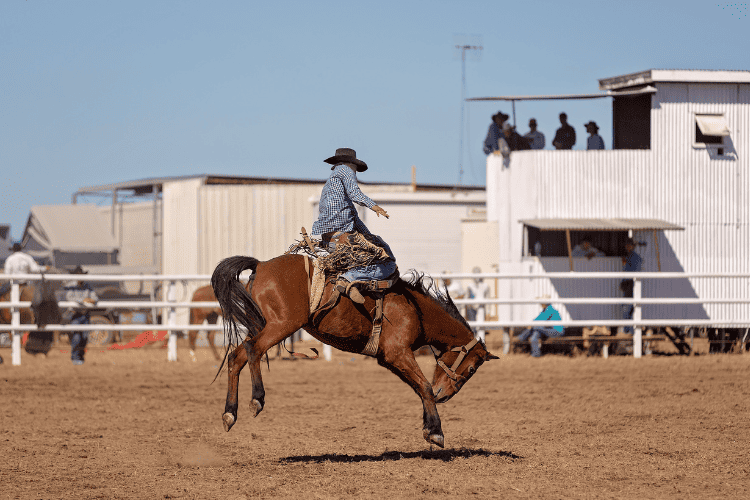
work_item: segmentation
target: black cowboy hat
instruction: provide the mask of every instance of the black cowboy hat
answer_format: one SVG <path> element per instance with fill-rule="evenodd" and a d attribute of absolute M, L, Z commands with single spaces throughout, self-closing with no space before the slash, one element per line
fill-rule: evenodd
<path fill-rule="evenodd" d="M 598 132 L 599 128 L 598 125 L 593 121 L 591 121 L 583 125 L 587 129 L 590 127 L 594 127 Z"/>
<path fill-rule="evenodd" d="M 18 252 L 22 250 L 22 247 L 20 243 L 16 242 L 17 243 L 13 243 L 9 250 L 13 252 Z"/>
<path fill-rule="evenodd" d="M 497 111 L 499 112 L 493 115 L 492 116 L 492 120 L 495 121 L 497 117 L 498 118 L 503 122 L 507 121 L 509 119 L 509 115 L 506 114 L 500 111 Z"/>
<path fill-rule="evenodd" d="M 356 158 L 356 151 L 349 148 L 338 148 L 335 155 L 323 161 L 333 165 L 332 170 L 337 165 L 345 162 L 357 165 L 357 172 L 365 172 L 368 168 L 366 163 Z"/>

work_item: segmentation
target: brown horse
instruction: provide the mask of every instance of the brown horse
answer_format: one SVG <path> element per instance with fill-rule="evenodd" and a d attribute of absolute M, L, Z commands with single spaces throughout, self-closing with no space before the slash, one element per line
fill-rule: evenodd
<path fill-rule="evenodd" d="M 30 302 L 33 300 L 35 289 L 33 284 L 20 285 L 20 302 Z M 34 314 L 31 308 L 27 307 L 23 307 L 19 309 L 20 313 L 20 320 L 21 324 L 34 324 Z M 12 313 L 10 308 L 0 308 L 0 324 L 11 324 L 12 318 Z M 11 291 L 9 290 L 0 296 L 0 302 L 10 302 Z"/>
<path fill-rule="evenodd" d="M 237 420 L 239 372 L 248 363 L 252 380 L 252 400 L 250 406 L 256 417 L 265 405 L 265 393 L 260 370 L 260 359 L 268 349 L 302 327 L 316 339 L 344 351 L 361 353 L 368 341 L 372 330 L 372 317 L 375 301 L 368 296 L 363 307 L 342 295 L 337 305 L 314 325 L 309 319 L 309 272 L 302 255 L 284 255 L 265 262 L 249 257 L 237 256 L 223 260 L 214 271 L 211 282 L 224 314 L 225 325 L 232 350 L 228 347 L 225 356 L 228 368 L 228 391 L 223 420 L 225 430 L 229 431 Z M 474 339 L 473 333 L 448 295 L 423 282 L 423 277 L 419 276 L 410 281 L 398 280 L 385 296 L 383 325 L 376 357 L 378 363 L 396 374 L 416 392 L 423 402 L 423 436 L 428 442 L 443 447 L 444 438 L 436 405 L 452 398 L 484 361 L 498 358 L 488 352 L 483 342 Z M 418 367 L 413 351 L 427 345 L 432 346 L 438 364 L 431 384 Z M 250 281 L 243 287 L 238 278 L 247 269 L 254 271 Z M 242 341 L 237 323 L 247 329 L 247 336 Z"/>
<path fill-rule="evenodd" d="M 218 307 L 202 307 L 200 308 L 191 308 L 190 311 L 189 321 L 191 325 L 201 325 L 205 320 L 211 325 L 217 324 L 218 318 L 222 310 Z M 206 285 L 199 288 L 193 293 L 191 302 L 213 302 L 217 300 L 210 285 Z M 216 331 L 207 331 L 207 340 L 215 358 L 220 360 L 220 356 L 215 346 L 214 338 Z M 194 352 L 196 347 L 196 339 L 199 332 L 191 329 L 188 333 L 190 349 Z"/>

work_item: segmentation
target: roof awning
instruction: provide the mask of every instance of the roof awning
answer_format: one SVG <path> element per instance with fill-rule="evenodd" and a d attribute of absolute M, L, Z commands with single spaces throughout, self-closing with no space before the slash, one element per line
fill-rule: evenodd
<path fill-rule="evenodd" d="M 474 102 L 481 101 L 519 101 L 542 100 L 576 100 L 595 99 L 645 94 L 652 94 L 657 92 L 656 88 L 652 86 L 647 86 L 639 89 L 624 91 L 608 91 L 603 93 L 589 94 L 542 95 L 510 96 L 485 97 L 467 98 L 466 101 Z"/>
<path fill-rule="evenodd" d="M 704 115 L 696 114 L 695 116 L 697 124 L 702 134 L 714 136 L 728 136 L 730 133 L 727 121 L 724 115 Z"/>
<path fill-rule="evenodd" d="M 605 218 L 547 218 L 545 219 L 530 219 L 518 220 L 524 225 L 536 228 L 542 231 L 560 230 L 581 231 L 616 231 L 639 230 L 685 230 L 681 226 L 659 219 L 637 219 Z"/>

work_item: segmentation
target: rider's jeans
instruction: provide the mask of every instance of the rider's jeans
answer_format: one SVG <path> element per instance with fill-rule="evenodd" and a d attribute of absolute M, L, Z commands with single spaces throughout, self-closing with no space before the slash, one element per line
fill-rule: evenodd
<path fill-rule="evenodd" d="M 349 281 L 367 281 L 382 280 L 387 278 L 395 272 L 397 268 L 394 255 L 388 244 L 381 237 L 377 236 L 378 241 L 378 245 L 385 249 L 387 253 L 393 260 L 391 261 L 352 268 L 341 275 L 341 277 Z M 328 243 L 328 248 L 332 253 L 335 249 L 336 245 L 335 240 L 343 233 L 338 232 L 333 235 Z"/>

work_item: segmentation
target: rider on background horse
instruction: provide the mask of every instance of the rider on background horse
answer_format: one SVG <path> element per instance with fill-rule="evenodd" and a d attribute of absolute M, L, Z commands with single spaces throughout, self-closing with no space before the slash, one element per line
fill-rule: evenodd
<path fill-rule="evenodd" d="M 48 266 L 41 266 L 29 255 L 22 251 L 22 245 L 16 241 L 9 250 L 14 253 L 8 256 L 4 264 L 4 272 L 6 275 L 15 274 L 28 274 L 41 273 L 50 269 Z M 3 295 L 9 291 L 10 287 L 10 282 L 6 281 L 0 287 L 0 295 Z M 25 286 L 28 283 L 25 280 L 18 283 Z"/>
<path fill-rule="evenodd" d="M 349 269 L 339 277 L 346 281 L 339 284 L 353 301 L 363 303 L 364 299 L 356 286 L 356 281 L 373 281 L 385 279 L 392 275 L 397 269 L 394 255 L 387 243 L 378 236 L 372 234 L 359 217 L 354 202 L 372 210 L 380 216 L 389 217 L 386 211 L 361 192 L 357 183 L 356 172 L 365 172 L 368 168 L 365 162 L 356 158 L 356 151 L 348 148 L 338 148 L 335 155 L 323 161 L 332 165 L 332 173 L 323 188 L 319 204 L 319 216 L 312 226 L 312 234 L 320 236 L 322 244 L 330 251 L 334 251 L 337 243 L 352 242 L 356 235 L 360 235 L 375 246 L 383 254 L 383 258 L 378 259 L 370 264 Z"/>

